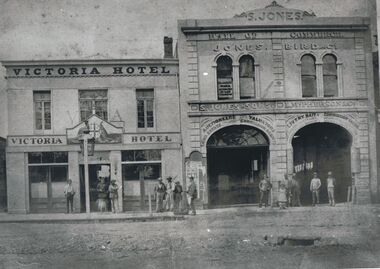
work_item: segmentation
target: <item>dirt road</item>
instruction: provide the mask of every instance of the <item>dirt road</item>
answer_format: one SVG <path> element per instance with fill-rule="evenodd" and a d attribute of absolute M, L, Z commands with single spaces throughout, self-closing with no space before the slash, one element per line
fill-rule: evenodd
<path fill-rule="evenodd" d="M 205 215 L 189 216 L 182 221 L 135 223 L 123 223 L 33 224 L 28 223 L 10 224 L 0 224 L 0 268 L 182 268 L 331 268 L 380 267 L 380 240 L 379 209 L 371 207 L 360 207 L 352 209 L 327 207 L 310 210 L 252 210 L 248 208 L 240 208 L 233 211 L 216 211 Z M 312 246 L 289 246 L 287 239 L 317 239 Z"/>

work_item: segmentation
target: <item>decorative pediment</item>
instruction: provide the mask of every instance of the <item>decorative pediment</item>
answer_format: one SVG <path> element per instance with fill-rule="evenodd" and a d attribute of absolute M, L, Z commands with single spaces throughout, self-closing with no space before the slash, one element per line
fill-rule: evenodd
<path fill-rule="evenodd" d="M 276 21 L 281 22 L 298 21 L 302 20 L 306 17 L 316 17 L 315 13 L 312 11 L 307 11 L 295 9 L 289 9 L 284 7 L 280 5 L 274 0 L 271 4 L 266 6 L 265 8 L 252 10 L 235 15 L 234 18 L 245 18 L 250 21 Z"/>
<path fill-rule="evenodd" d="M 95 143 L 105 144 L 110 143 L 112 144 L 117 143 L 121 143 L 122 141 L 123 128 L 115 126 L 108 122 L 93 114 L 87 120 L 80 123 L 72 128 L 66 129 L 67 141 L 68 144 L 74 144 L 78 143 L 82 140 L 87 129 L 89 132 L 90 138 L 95 138 Z"/>

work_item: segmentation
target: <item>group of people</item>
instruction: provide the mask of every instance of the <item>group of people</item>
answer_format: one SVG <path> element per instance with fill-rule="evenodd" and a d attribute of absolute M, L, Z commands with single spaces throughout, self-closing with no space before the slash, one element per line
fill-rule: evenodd
<path fill-rule="evenodd" d="M 189 178 L 190 182 L 187 191 L 184 191 L 182 186 L 177 179 L 173 184 L 173 177 L 166 177 L 166 185 L 163 181 L 161 177 L 159 178 L 156 185 L 154 189 L 156 202 L 156 212 L 172 211 L 175 214 L 189 214 L 189 206 L 190 204 L 191 214 L 194 215 L 196 214 L 195 203 L 196 198 L 197 200 L 197 189 L 196 185 L 194 181 L 194 177 L 190 176 Z"/>
<path fill-rule="evenodd" d="M 277 200 L 279 205 L 280 209 L 284 209 L 290 206 L 301 206 L 300 200 L 301 190 L 299 182 L 295 179 L 295 173 L 294 173 L 289 175 L 287 174 L 284 175 L 284 180 L 280 182 L 279 187 Z M 268 176 L 264 176 L 264 178 L 260 181 L 259 186 L 260 195 L 259 206 L 261 208 L 263 203 L 265 206 L 268 206 L 268 200 L 269 194 L 272 188 L 272 184 L 269 180 Z M 313 177 L 310 182 L 310 190 L 312 197 L 312 205 L 314 206 L 319 203 L 319 194 L 322 184 L 317 172 L 313 172 Z M 327 183 L 327 190 L 329 202 L 329 206 L 335 206 L 335 197 L 334 192 L 336 184 L 336 181 L 331 171 L 329 171 L 326 181 Z"/>

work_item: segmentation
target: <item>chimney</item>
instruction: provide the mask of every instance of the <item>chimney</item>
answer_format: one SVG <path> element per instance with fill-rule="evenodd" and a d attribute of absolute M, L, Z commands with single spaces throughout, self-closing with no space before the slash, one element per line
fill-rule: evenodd
<path fill-rule="evenodd" d="M 164 58 L 173 58 L 173 38 L 165 36 L 164 39 Z"/>

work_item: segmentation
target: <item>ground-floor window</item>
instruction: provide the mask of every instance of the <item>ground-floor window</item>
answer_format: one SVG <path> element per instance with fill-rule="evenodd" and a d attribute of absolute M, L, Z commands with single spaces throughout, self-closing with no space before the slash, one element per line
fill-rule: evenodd
<path fill-rule="evenodd" d="M 154 187 L 157 181 L 157 178 L 161 177 L 161 150 L 131 150 L 122 152 L 122 174 L 124 189 L 123 197 L 124 209 L 128 211 L 147 210 L 149 205 L 149 193 L 154 200 Z"/>
<path fill-rule="evenodd" d="M 32 213 L 40 213 L 53 212 L 57 213 L 66 211 L 66 203 L 64 193 L 64 187 L 68 178 L 68 161 L 66 152 L 37 152 L 35 153 L 29 153 L 28 156 L 29 181 L 30 187 L 30 208 Z"/>

